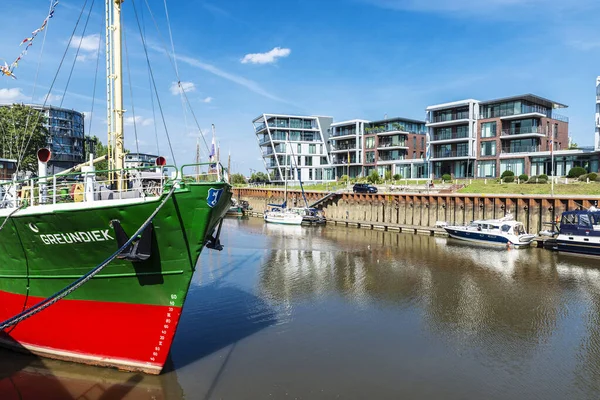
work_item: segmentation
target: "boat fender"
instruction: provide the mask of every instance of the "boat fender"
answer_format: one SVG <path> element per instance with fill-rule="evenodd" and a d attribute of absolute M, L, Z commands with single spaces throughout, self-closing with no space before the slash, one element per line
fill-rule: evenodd
<path fill-rule="evenodd" d="M 152 240 L 153 225 L 151 222 L 144 230 L 138 239 L 134 241 L 117 256 L 117 258 L 135 262 L 139 262 L 147 260 L 151 256 Z M 130 238 L 124 230 L 118 220 L 111 220 L 111 226 L 115 233 L 118 248 L 121 248 Z"/>

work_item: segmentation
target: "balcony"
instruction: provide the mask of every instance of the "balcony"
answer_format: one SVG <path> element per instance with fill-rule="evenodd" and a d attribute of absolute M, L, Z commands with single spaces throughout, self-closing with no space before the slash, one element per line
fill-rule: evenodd
<path fill-rule="evenodd" d="M 382 150 L 403 149 L 408 149 L 408 146 L 407 146 L 405 141 L 393 142 L 389 141 L 385 142 L 380 141 L 377 148 L 378 150 Z"/>
<path fill-rule="evenodd" d="M 402 133 L 407 134 L 409 133 L 405 130 L 405 126 L 399 123 L 392 123 L 384 126 L 380 126 L 370 127 L 365 128 L 365 134 L 377 134 L 381 135 Z"/>
<path fill-rule="evenodd" d="M 307 129 L 311 130 L 313 129 L 317 129 L 319 128 L 315 124 L 307 123 L 303 124 L 291 123 L 291 124 L 286 121 L 278 121 L 277 123 L 273 122 L 268 122 L 268 126 L 272 128 L 276 128 L 297 129 Z"/>
<path fill-rule="evenodd" d="M 397 161 L 401 161 L 406 159 L 406 157 L 403 153 L 403 155 L 394 156 L 384 155 L 380 155 L 377 160 L 378 163 L 383 163 L 381 164 L 389 163 L 393 163 Z"/>
<path fill-rule="evenodd" d="M 501 155 L 521 154 L 524 153 L 539 152 L 540 150 L 540 146 L 515 146 L 513 147 L 503 147 L 501 150 Z"/>
<path fill-rule="evenodd" d="M 332 165 L 347 165 L 348 163 L 348 158 L 343 156 L 335 156 L 333 157 L 332 158 Z M 357 164 L 357 159 L 355 155 L 350 157 L 350 164 Z"/>
<path fill-rule="evenodd" d="M 356 134 L 356 129 L 345 129 L 341 130 L 335 129 L 334 133 L 330 136 L 333 138 L 334 137 L 355 136 Z"/>
<path fill-rule="evenodd" d="M 454 141 L 464 141 L 465 139 L 469 139 L 469 132 L 452 132 L 454 133 L 444 134 L 434 134 L 432 140 L 431 138 L 431 142 L 440 142 L 445 141 L 449 142 Z"/>
<path fill-rule="evenodd" d="M 263 123 L 257 126 L 255 126 L 255 132 L 257 133 L 265 129 L 266 129 L 266 125 Z"/>
<path fill-rule="evenodd" d="M 336 152 L 347 151 L 353 151 L 357 150 L 355 142 L 351 144 L 341 144 L 333 146 L 331 146 L 331 151 L 332 153 Z"/>
<path fill-rule="evenodd" d="M 502 129 L 501 135 L 501 139 L 516 139 L 536 137 L 546 137 L 545 129 L 540 126 L 535 127 L 525 127 L 513 129 Z"/>
<path fill-rule="evenodd" d="M 469 111 L 460 112 L 449 114 L 451 115 L 445 114 L 431 117 L 429 121 L 428 120 L 426 126 L 437 126 L 452 125 L 452 124 L 468 122 L 469 120 Z"/>
<path fill-rule="evenodd" d="M 435 159 L 459 158 L 469 158 L 470 156 L 468 151 L 466 150 L 453 151 L 447 150 L 443 150 L 441 151 L 434 151 L 432 158 Z"/>

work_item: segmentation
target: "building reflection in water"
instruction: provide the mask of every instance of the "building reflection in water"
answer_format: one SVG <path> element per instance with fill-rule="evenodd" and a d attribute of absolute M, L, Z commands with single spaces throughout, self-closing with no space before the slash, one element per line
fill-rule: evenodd
<path fill-rule="evenodd" d="M 271 242 L 271 249 L 260 270 L 260 291 L 270 302 L 292 304 L 304 300 L 316 301 L 325 296 L 341 296 L 361 308 L 369 304 L 400 310 L 413 310 L 420 316 L 426 335 L 435 335 L 450 345 L 470 353 L 486 352 L 486 359 L 498 363 L 535 358 L 538 346 L 550 346 L 567 351 L 573 338 L 565 342 L 560 339 L 573 329 L 572 322 L 583 312 L 587 325 L 575 344 L 580 348 L 578 358 L 581 364 L 593 364 L 598 370 L 586 368 L 580 379 L 589 384 L 596 385 L 600 376 L 600 274 L 593 260 L 570 259 L 542 249 L 509 250 L 502 248 L 468 244 L 452 239 L 360 229 L 287 227 L 273 227 L 266 225 L 264 229 Z"/>

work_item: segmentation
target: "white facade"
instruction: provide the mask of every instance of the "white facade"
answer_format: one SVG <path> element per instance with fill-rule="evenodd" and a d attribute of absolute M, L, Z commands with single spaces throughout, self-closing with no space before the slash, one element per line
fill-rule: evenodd
<path fill-rule="evenodd" d="M 600 151 L 600 75 L 596 81 L 596 102 L 595 125 L 595 136 L 594 145 L 595 151 Z"/>
<path fill-rule="evenodd" d="M 264 163 L 272 182 L 283 183 L 287 178 L 288 182 L 296 182 L 311 183 L 327 181 L 331 181 L 335 179 L 327 148 L 327 141 L 333 117 L 284 115 L 274 114 L 264 114 L 253 121 L 254 130 Z"/>
<path fill-rule="evenodd" d="M 344 175 L 348 175 L 352 178 L 363 175 L 364 152 L 363 154 L 363 140 L 365 125 L 370 122 L 366 120 L 356 119 L 354 120 L 346 121 L 335 123 L 331 125 L 331 132 L 329 136 L 331 161 L 332 165 L 336 171 L 336 175 L 338 178 Z"/>

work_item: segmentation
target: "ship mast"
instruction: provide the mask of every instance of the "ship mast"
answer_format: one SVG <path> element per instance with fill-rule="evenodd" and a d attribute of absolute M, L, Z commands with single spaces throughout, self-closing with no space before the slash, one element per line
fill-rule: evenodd
<path fill-rule="evenodd" d="M 117 191 L 123 191 L 124 185 L 122 171 L 124 167 L 124 150 L 123 145 L 124 141 L 123 128 L 124 124 L 123 119 L 124 110 L 123 105 L 122 55 L 121 5 L 124 0 L 106 0 L 106 53 L 107 75 L 107 100 L 108 152 L 108 165 L 110 170 L 119 170 L 109 174 L 110 182 L 116 184 Z"/>

